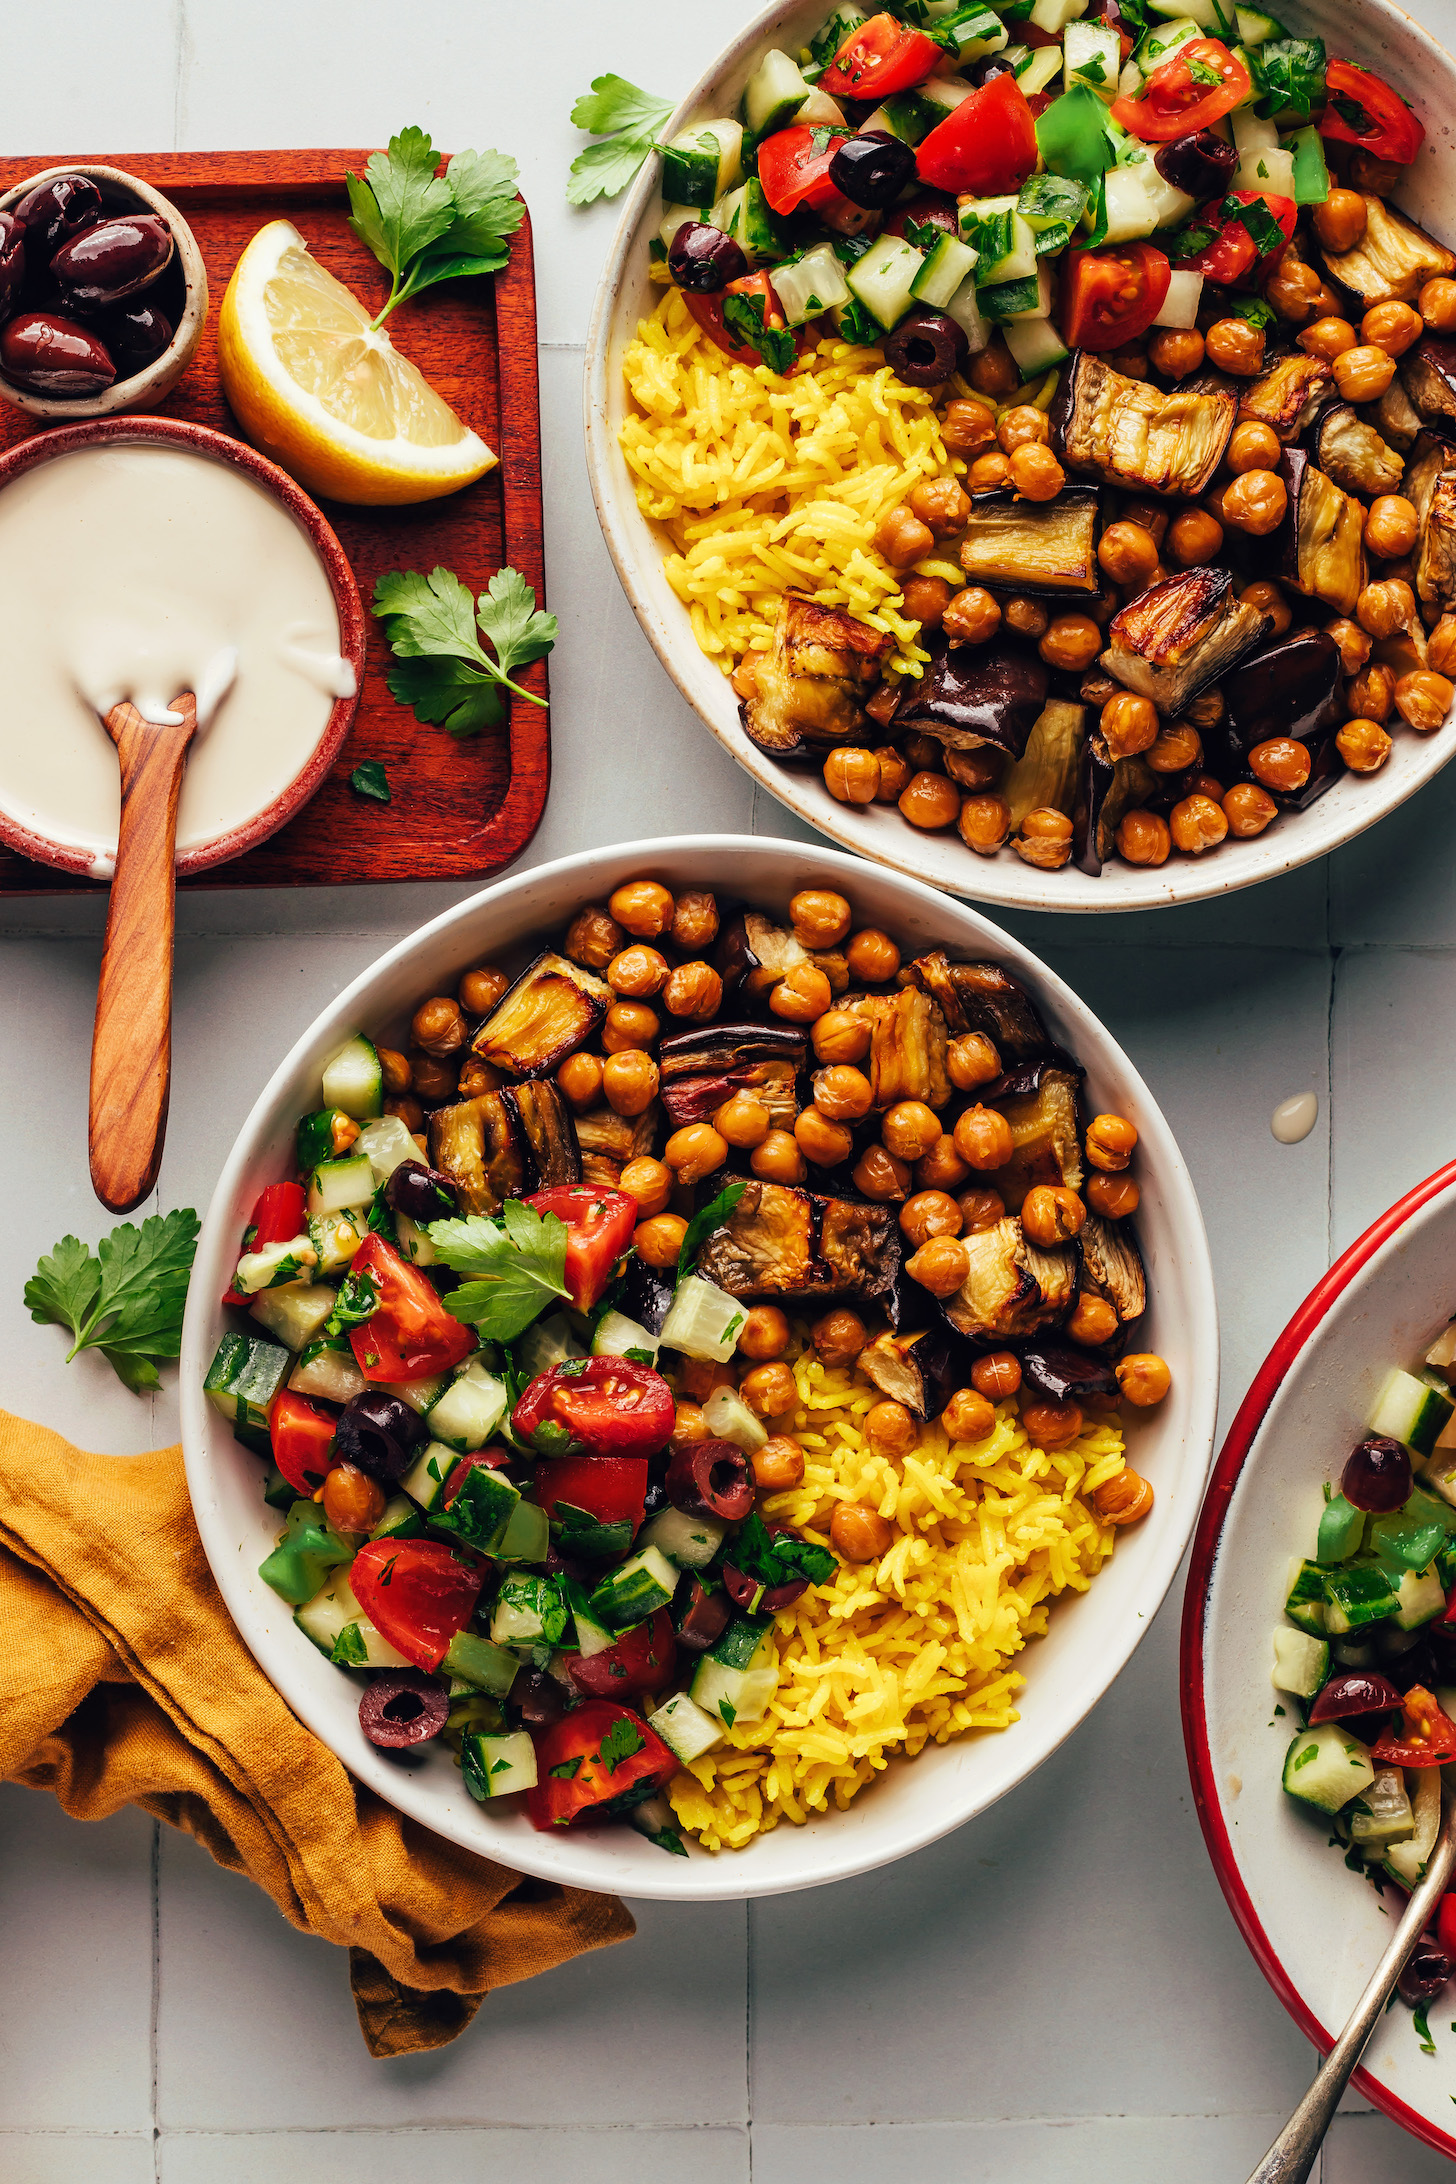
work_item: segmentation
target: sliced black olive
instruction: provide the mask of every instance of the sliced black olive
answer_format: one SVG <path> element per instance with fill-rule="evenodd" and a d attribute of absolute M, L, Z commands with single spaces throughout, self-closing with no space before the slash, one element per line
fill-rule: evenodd
<path fill-rule="evenodd" d="M 677 230 L 669 247 L 667 263 L 670 274 L 679 287 L 695 292 L 708 293 L 721 291 L 731 282 L 745 277 L 748 270 L 747 261 L 741 248 L 730 236 L 709 224 L 687 221 Z"/>
<path fill-rule="evenodd" d="M 61 244 L 52 258 L 50 270 L 71 306 L 84 310 L 107 307 L 149 286 L 171 261 L 176 245 L 169 225 L 157 215 L 149 213 L 124 214 L 86 228 Z"/>
<path fill-rule="evenodd" d="M 174 330 L 171 320 L 153 304 L 143 298 L 125 305 L 106 315 L 98 329 L 125 376 L 139 372 L 165 352 L 172 342 Z"/>
<path fill-rule="evenodd" d="M 978 61 L 965 71 L 965 79 L 979 89 L 999 75 L 1015 72 L 1014 64 L 1005 60 L 998 54 L 992 54 Z"/>
<path fill-rule="evenodd" d="M 746 1457 L 739 1448 L 724 1440 L 710 1439 L 696 1444 L 683 1444 L 673 1452 L 665 1483 L 667 1495 L 674 1506 L 690 1515 L 716 1517 L 727 1523 L 741 1522 L 753 1507 L 754 1489 Z"/>
<path fill-rule="evenodd" d="M 449 1218 L 458 1212 L 458 1198 L 449 1177 L 420 1161 L 407 1160 L 399 1164 L 390 1175 L 385 1188 L 385 1198 L 390 1207 L 418 1224 Z"/>
<path fill-rule="evenodd" d="M 443 1731 L 450 1710 L 446 1683 L 413 1669 L 389 1670 L 377 1676 L 359 1702 L 359 1725 L 370 1742 L 382 1749 L 398 1750 L 431 1740 Z"/>
<path fill-rule="evenodd" d="M 940 385 L 957 371 L 969 352 L 965 329 L 944 313 L 917 310 L 902 321 L 882 345 L 885 358 L 902 381 L 911 386 L 927 387 Z"/>
<path fill-rule="evenodd" d="M 707 1588 L 699 1576 L 693 1575 L 689 1585 L 686 1605 L 677 1632 L 678 1642 L 685 1650 L 695 1653 L 703 1652 L 716 1643 L 732 1618 L 732 1603 L 727 1592 L 719 1587 Z"/>
<path fill-rule="evenodd" d="M 1153 163 L 1158 174 L 1172 187 L 1201 202 L 1224 195 L 1238 162 L 1238 154 L 1233 144 L 1218 137 L 1210 130 L 1201 130 L 1160 145 L 1155 154 Z"/>
<path fill-rule="evenodd" d="M 351 1462 L 372 1477 L 388 1484 L 398 1480 L 409 1468 L 415 1451 L 428 1435 L 423 1418 L 401 1399 L 379 1389 L 370 1389 L 351 1399 L 340 1415 L 334 1443 L 335 1460 Z"/>
<path fill-rule="evenodd" d="M 852 204 L 875 211 L 890 206 L 916 174 L 916 161 L 913 149 L 887 132 L 873 131 L 848 138 L 839 148 L 830 163 L 829 180 Z"/>
<path fill-rule="evenodd" d="M 31 391 L 62 397 L 80 397 L 99 393 L 116 379 L 116 366 L 105 345 L 91 329 L 58 314 L 24 311 L 11 318 L 0 332 L 0 371 L 14 384 Z"/>

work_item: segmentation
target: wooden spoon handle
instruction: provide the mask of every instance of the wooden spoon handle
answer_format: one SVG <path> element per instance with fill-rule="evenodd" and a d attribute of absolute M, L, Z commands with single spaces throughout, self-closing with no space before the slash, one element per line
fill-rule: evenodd
<path fill-rule="evenodd" d="M 115 708 L 106 725 L 117 744 L 121 771 L 121 809 L 116 870 L 111 889 L 97 1000 L 90 1082 L 89 1142 L 91 1175 L 98 1198 L 115 1213 L 130 1211 L 152 1187 L 160 1163 L 170 1091 L 172 975 L 175 919 L 175 848 L 179 799 L 188 746 L 195 729 L 195 702 L 189 697 L 176 703 L 184 718 L 177 725 L 159 726 L 143 719 L 129 703 Z"/>

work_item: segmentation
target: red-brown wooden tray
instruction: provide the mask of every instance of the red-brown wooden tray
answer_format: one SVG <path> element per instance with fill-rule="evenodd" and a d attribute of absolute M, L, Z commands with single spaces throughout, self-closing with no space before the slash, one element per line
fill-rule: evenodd
<path fill-rule="evenodd" d="M 549 718 L 542 708 L 513 699 L 508 728 L 457 741 L 396 703 L 385 686 L 388 650 L 371 617 L 365 679 L 357 717 L 328 780 L 298 816 L 261 846 L 182 885 L 216 888 L 479 877 L 500 868 L 527 844 L 544 810 L 549 777 Z M 366 607 L 383 570 L 446 565 L 476 594 L 505 562 L 521 571 L 544 605 L 540 444 L 532 242 L 528 217 L 511 241 L 508 267 L 492 277 L 445 283 L 392 314 L 388 330 L 398 346 L 500 457 L 498 468 L 459 493 L 412 507 L 372 509 L 320 502 L 350 558 Z M 207 266 L 212 303 L 199 351 L 160 411 L 240 436 L 219 384 L 215 337 L 216 312 L 239 255 L 261 225 L 279 216 L 294 220 L 316 256 L 365 302 L 388 295 L 387 275 L 347 227 L 346 171 L 363 172 L 368 150 L 285 150 L 153 155 L 74 154 L 0 158 L 0 190 L 66 158 L 102 158 L 143 178 L 174 201 L 196 236 Z M 0 895 L 93 891 L 61 872 L 0 850 Z M 385 763 L 393 800 L 387 807 L 360 797 L 348 784 L 351 770 L 367 758 Z M 34 420 L 0 403 L 0 449 L 27 437 Z M 544 660 L 517 678 L 544 696 L 547 686 Z"/>

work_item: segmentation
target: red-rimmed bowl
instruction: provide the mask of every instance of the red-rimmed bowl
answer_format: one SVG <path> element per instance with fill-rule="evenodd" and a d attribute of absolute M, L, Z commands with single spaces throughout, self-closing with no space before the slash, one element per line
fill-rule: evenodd
<path fill-rule="evenodd" d="M 275 833 L 314 795 L 327 776 L 354 718 L 364 674 L 365 616 L 354 574 L 337 536 L 318 507 L 286 473 L 250 447 L 210 428 L 177 419 L 131 414 L 122 417 L 86 420 L 36 435 L 0 455 L 0 490 L 43 463 L 83 449 L 133 444 L 158 445 L 208 458 L 235 470 L 274 499 L 307 537 L 325 573 L 339 622 L 339 652 L 354 670 L 354 694 L 334 699 L 317 740 L 299 755 L 298 771 L 258 809 L 242 812 L 234 825 L 178 852 L 178 876 L 200 872 L 242 854 Z M 22 855 L 88 880 L 109 877 L 108 860 L 92 846 L 54 840 L 0 806 L 0 842 Z M 186 812 L 186 782 L 183 778 L 183 818 Z"/>
<path fill-rule="evenodd" d="M 1195 1536 L 1182 1628 L 1181 1686 L 1185 1738 L 1198 1813 L 1217 1876 L 1245 1939 L 1274 1991 L 1309 2041 L 1328 2052 L 1390 1936 L 1390 1921 L 1373 1889 L 1346 1868 L 1319 1815 L 1295 1804 L 1281 1789 L 1282 1760 L 1297 1722 L 1270 1680 L 1273 1630 L 1280 1624 L 1289 1559 L 1313 1539 L 1323 1488 L 1363 1432 L 1370 1405 L 1387 1370 L 1417 1360 L 1456 1307 L 1456 1165 L 1455 1161 L 1422 1182 L 1377 1220 L 1340 1258 L 1299 1307 L 1256 1375 L 1223 1445 Z M 1389 2117 L 1456 2160 L 1455 1989 L 1429 2010 L 1436 2057 L 1423 2052 L 1409 2011 L 1398 2003 L 1377 2029 L 1354 2080 L 1359 2091 Z"/>

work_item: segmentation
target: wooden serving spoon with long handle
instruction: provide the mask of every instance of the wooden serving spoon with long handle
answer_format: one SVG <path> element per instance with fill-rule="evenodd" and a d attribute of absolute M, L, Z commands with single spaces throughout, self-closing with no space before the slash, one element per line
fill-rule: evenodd
<path fill-rule="evenodd" d="M 160 1162 L 169 1103 L 177 818 L 184 768 L 196 725 L 196 699 L 188 692 L 170 701 L 176 722 L 162 725 L 145 718 L 131 702 L 120 703 L 102 718 L 118 750 L 121 776 L 120 825 L 99 982 L 90 1074 L 89 1145 L 91 1178 L 98 1198 L 115 1213 L 129 1212 L 153 1186 Z"/>

